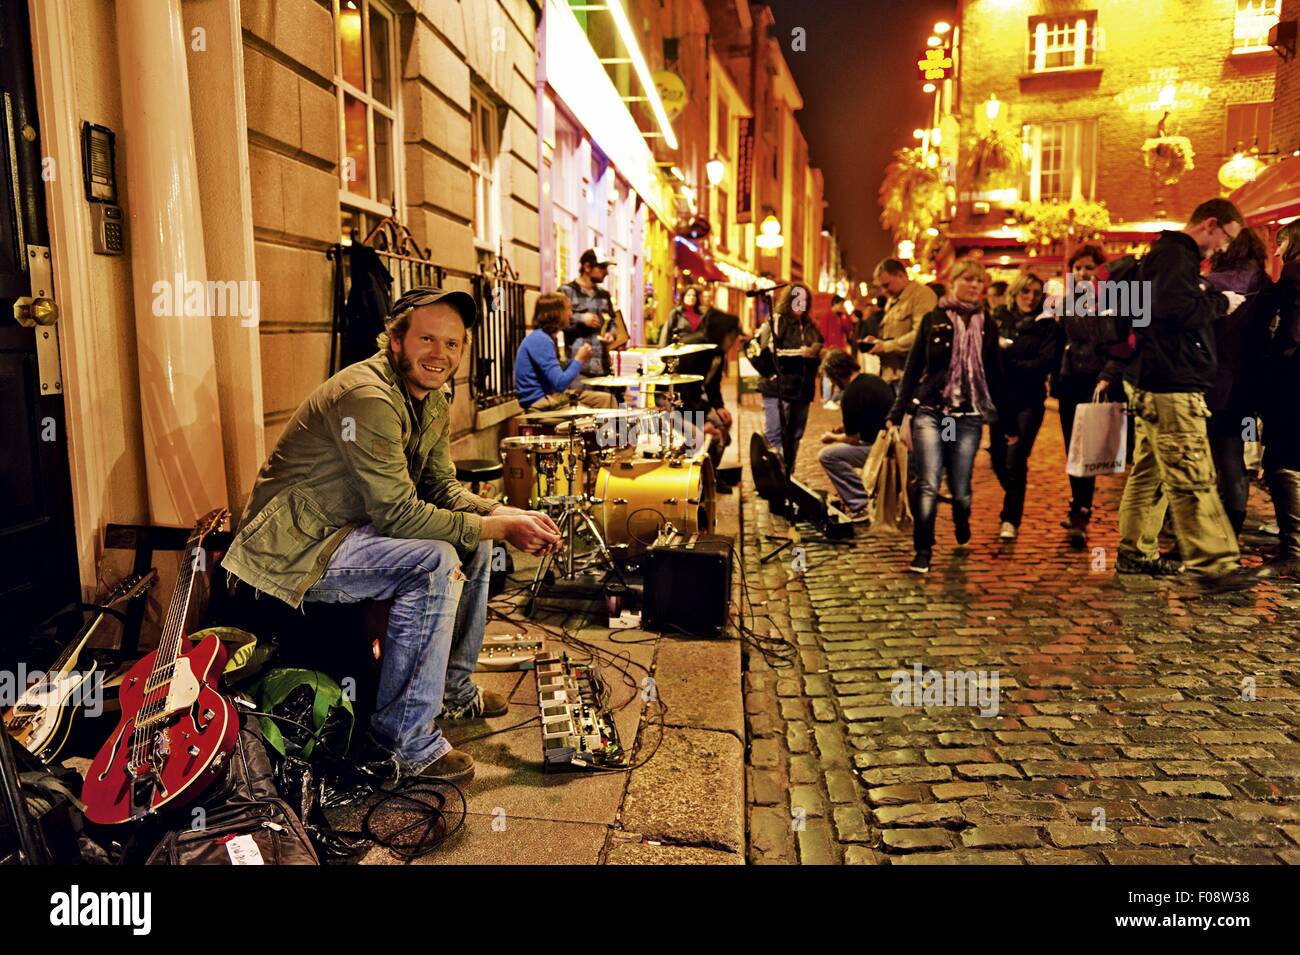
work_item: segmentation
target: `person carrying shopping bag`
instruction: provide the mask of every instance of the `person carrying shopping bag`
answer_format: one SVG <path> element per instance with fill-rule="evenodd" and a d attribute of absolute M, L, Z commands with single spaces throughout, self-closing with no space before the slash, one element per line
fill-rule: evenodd
<path fill-rule="evenodd" d="M 1005 405 L 997 326 L 984 315 L 983 296 L 988 274 L 978 261 L 967 259 L 956 263 L 951 274 L 952 292 L 939 299 L 937 307 L 922 318 L 889 418 L 889 429 L 897 429 L 906 413 L 912 413 L 912 446 L 918 481 L 914 510 L 914 557 L 907 570 L 921 575 L 929 572 L 935 539 L 935 521 L 940 484 L 946 471 L 951 494 L 955 538 L 960 547 L 970 541 L 971 475 L 984 424 L 998 421 L 998 408 Z M 1016 445 L 1019 436 L 1007 435 L 1007 445 Z"/>

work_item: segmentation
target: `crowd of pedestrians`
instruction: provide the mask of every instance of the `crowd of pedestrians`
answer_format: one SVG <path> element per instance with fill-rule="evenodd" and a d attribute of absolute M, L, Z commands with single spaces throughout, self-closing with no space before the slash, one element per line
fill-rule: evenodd
<path fill-rule="evenodd" d="M 909 487 L 915 555 L 908 570 L 928 573 L 935 547 L 935 515 L 940 501 L 950 500 L 956 544 L 963 547 L 970 540 L 971 472 L 987 425 L 992 467 L 1003 489 L 999 537 L 1017 538 L 1029 485 L 1029 461 L 1051 397 L 1055 397 L 1067 449 L 1082 406 L 1095 402 L 1120 402 L 1128 416 L 1125 485 L 1118 515 L 1121 539 L 1115 567 L 1120 574 L 1188 575 L 1210 591 L 1241 589 L 1260 576 L 1300 576 L 1300 420 L 1291 412 L 1300 397 L 1300 220 L 1278 233 L 1279 279 L 1271 280 L 1268 249 L 1230 201 L 1215 198 L 1197 207 L 1183 229 L 1163 231 L 1144 254 L 1109 260 L 1098 244 L 1074 249 L 1064 275 L 1024 270 L 1008 284 L 992 283 L 978 260 L 960 260 L 947 273 L 948 288 L 921 285 L 898 260 L 886 259 L 875 269 L 874 282 L 887 301 L 851 318 L 839 300 L 820 328 L 791 305 L 812 297 L 787 288 L 771 330 L 781 348 L 820 360 L 826 399 L 843 412 L 843 427 L 824 435 L 820 461 L 854 521 L 867 520 L 868 495 L 859 473 L 880 430 L 910 429 Z M 1272 499 L 1281 545 L 1276 559 L 1249 571 L 1241 569 L 1238 536 L 1244 527 L 1252 469 L 1246 455 L 1262 445 L 1265 484 Z M 799 390 L 765 381 L 763 389 L 769 441 L 792 461 L 804 428 L 814 383 L 806 376 Z M 1096 477 L 1072 476 L 1061 525 L 1073 546 L 1085 547 L 1094 506 Z M 1161 532 L 1173 533 L 1174 547 L 1159 550 Z"/>

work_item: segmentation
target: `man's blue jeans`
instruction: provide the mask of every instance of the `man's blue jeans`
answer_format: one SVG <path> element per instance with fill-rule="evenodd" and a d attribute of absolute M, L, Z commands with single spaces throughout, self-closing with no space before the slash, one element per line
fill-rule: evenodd
<path fill-rule="evenodd" d="M 954 521 L 968 521 L 971 510 L 971 476 L 982 433 L 983 419 L 980 415 L 945 415 L 936 408 L 921 407 L 912 419 L 912 445 L 919 484 L 914 517 L 914 547 L 917 552 L 931 552 L 935 541 L 934 527 L 940 484 L 946 469 L 951 496 Z"/>
<path fill-rule="evenodd" d="M 852 444 L 837 442 L 824 446 L 819 454 L 819 461 L 843 502 L 851 513 L 855 514 L 867 507 L 868 495 L 862 481 L 861 471 L 871 451 L 872 444 Z"/>
<path fill-rule="evenodd" d="M 476 694 L 471 679 L 483 641 L 491 564 L 492 541 L 483 541 L 464 563 L 452 544 L 442 541 L 396 539 L 380 536 L 370 524 L 351 531 L 334 554 L 324 577 L 305 594 L 306 601 L 345 603 L 369 599 L 392 599 L 376 704 L 370 727 L 377 741 L 391 750 L 404 770 L 415 774 L 452 749 L 435 722 L 445 703 L 452 707 L 468 703 Z"/>

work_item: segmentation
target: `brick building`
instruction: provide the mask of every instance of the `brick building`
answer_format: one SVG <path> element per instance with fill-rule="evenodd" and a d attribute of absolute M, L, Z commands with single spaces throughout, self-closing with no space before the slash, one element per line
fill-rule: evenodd
<path fill-rule="evenodd" d="M 986 244 L 999 246 L 1012 262 L 1021 259 L 1008 219 L 1018 201 L 1102 201 L 1107 206 L 1113 225 L 1106 238 L 1118 248 L 1146 239 L 1166 223 L 1181 224 L 1197 203 L 1224 192 L 1217 178 L 1219 167 L 1239 149 L 1272 149 L 1276 57 L 1267 46 L 1268 28 L 1277 20 L 1278 0 L 1189 0 L 1176 4 L 1154 5 L 1136 0 L 1101 0 L 1086 5 L 1035 0 L 970 0 L 961 4 L 953 41 L 956 76 L 946 107 L 961 134 L 956 164 L 956 212 L 951 231 L 956 249 Z M 996 127 L 1022 150 L 1016 169 L 976 179 L 970 161 L 976 140 Z M 1144 163 L 1143 144 L 1161 134 L 1190 142 L 1193 156 L 1175 183 L 1162 183 Z"/>
<path fill-rule="evenodd" d="M 1277 62 L 1275 86 L 1275 107 L 1273 119 L 1272 142 L 1282 155 L 1300 150 L 1300 57 L 1293 52 L 1289 59 L 1282 59 Z M 1281 23 L 1300 24 L 1300 0 L 1282 0 L 1280 19 Z"/>
<path fill-rule="evenodd" d="M 734 245 L 747 251 L 754 268 L 763 275 L 783 280 L 802 280 L 816 286 L 825 265 L 823 253 L 824 190 L 820 171 L 811 165 L 808 144 L 799 127 L 796 113 L 804 102 L 788 66 L 770 7 L 741 0 L 709 0 L 712 23 L 711 39 L 716 55 L 749 107 L 753 122 L 745 124 L 752 137 L 752 188 L 748 221 L 740 223 Z M 777 219 L 784 242 L 777 248 L 767 250 L 756 245 L 759 228 L 767 215 Z"/>

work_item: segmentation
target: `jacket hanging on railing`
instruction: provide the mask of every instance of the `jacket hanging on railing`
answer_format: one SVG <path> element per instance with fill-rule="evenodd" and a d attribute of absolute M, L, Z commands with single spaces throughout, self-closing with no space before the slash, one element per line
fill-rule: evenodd
<path fill-rule="evenodd" d="M 341 262 L 336 261 L 334 333 L 333 341 L 338 346 L 337 361 L 331 360 L 331 373 L 374 356 L 376 349 L 376 338 L 382 330 L 392 302 L 392 277 L 374 249 L 361 243 L 354 243 L 349 248 L 349 271 L 351 283 L 344 306 Z"/>

